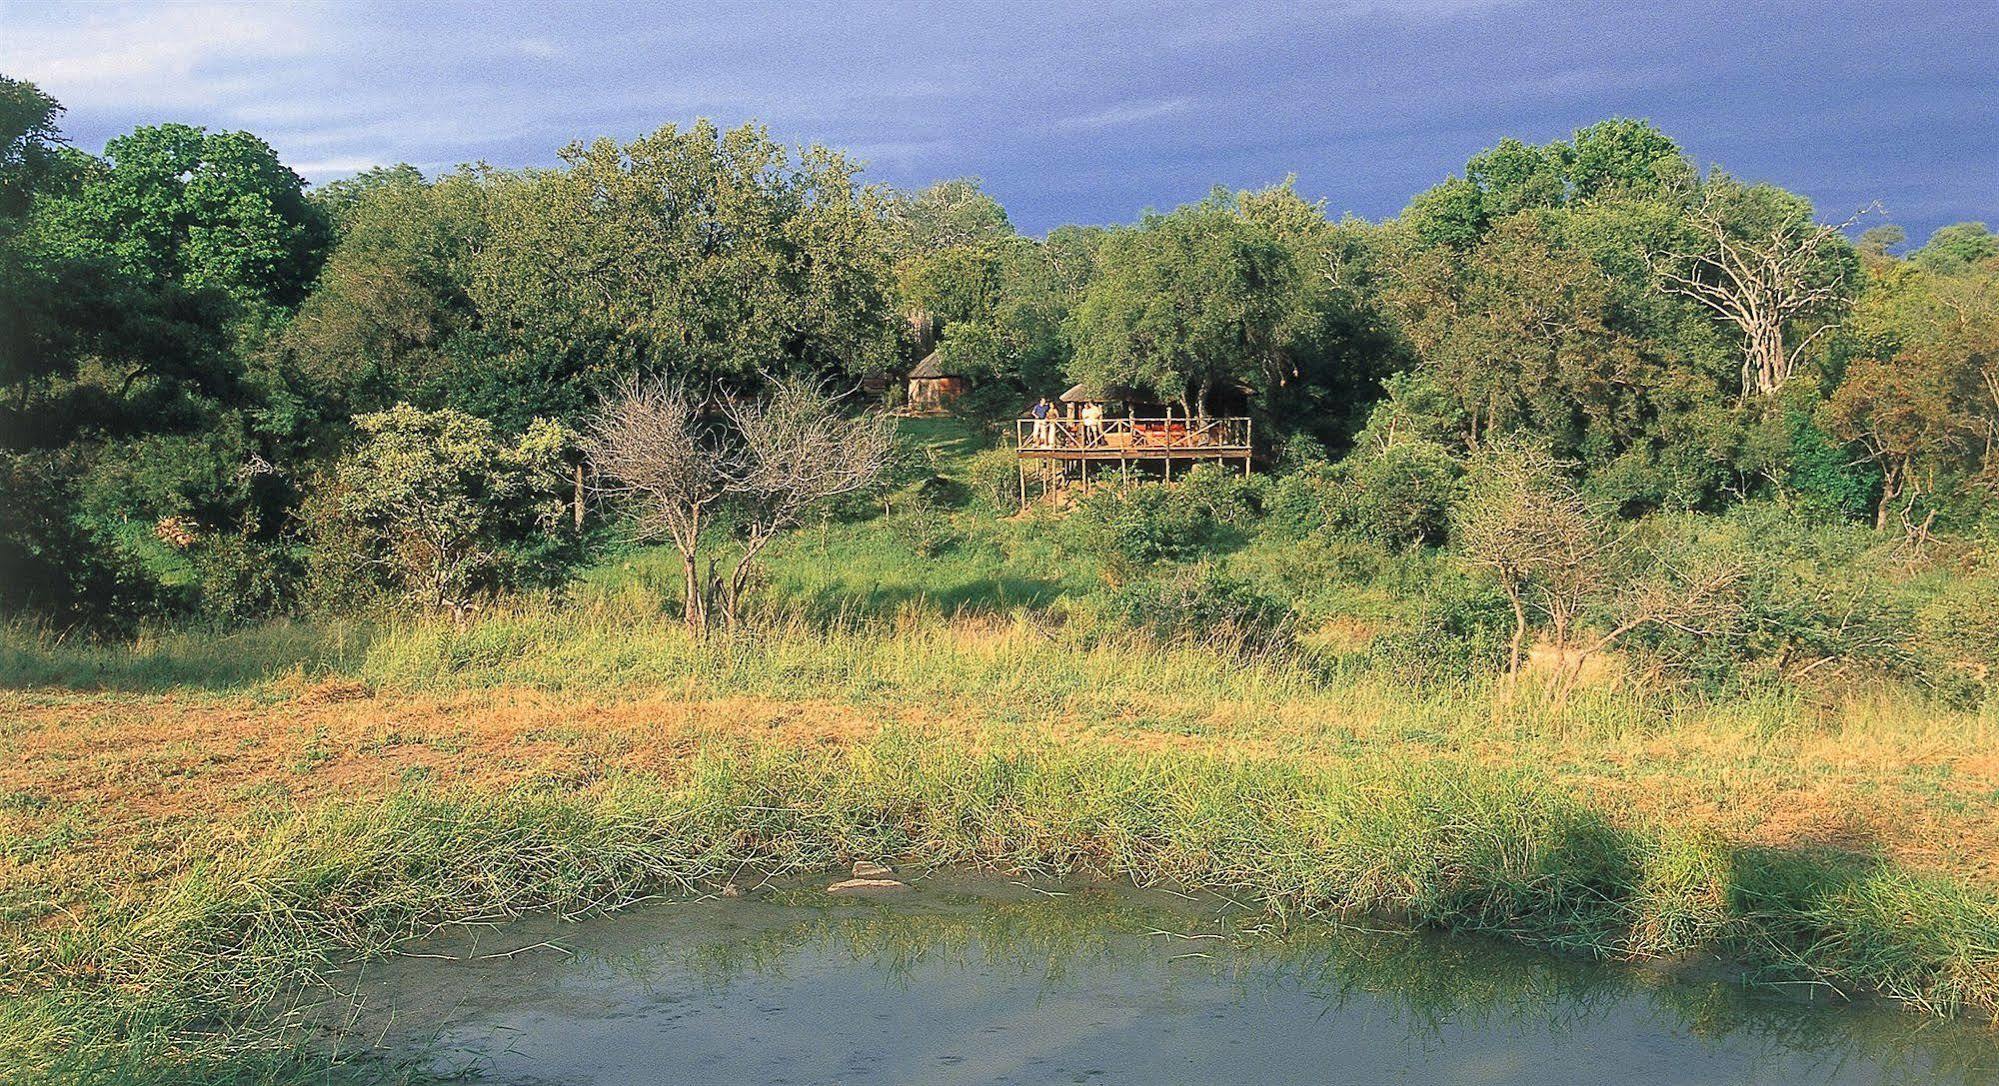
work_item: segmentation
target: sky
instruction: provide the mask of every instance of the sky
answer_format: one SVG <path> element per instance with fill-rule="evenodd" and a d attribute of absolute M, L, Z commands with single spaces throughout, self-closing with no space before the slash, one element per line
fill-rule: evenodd
<path fill-rule="evenodd" d="M 1937 226 L 1974 218 L 1999 225 L 1999 0 L 1558 3 L 1499 0 L 1305 0 L 1267 4 L 1139 0 L 943 3 L 477 3 L 94 3 L 0 0 L 0 73 L 34 81 L 66 106 L 65 132 L 86 151 L 139 124 L 175 121 L 257 133 L 313 183 L 404 160 L 433 173 L 473 160 L 504 166 L 551 165 L 564 143 L 601 136 L 631 138 L 673 121 L 761 122 L 786 143 L 823 142 L 867 161 L 869 179 L 910 187 L 947 177 L 978 176 L 1029 234 L 1065 223 L 1117 223 L 1199 198 L 1215 185 L 1258 187 L 1295 174 L 1301 194 L 1325 199 L 1329 213 L 1381 219 L 1506 135 L 1541 143 L 1608 115 L 1650 118 L 1701 163 L 1805 193 L 1834 221 L 1879 202 L 1870 224 L 1897 223 L 1918 242 Z"/>

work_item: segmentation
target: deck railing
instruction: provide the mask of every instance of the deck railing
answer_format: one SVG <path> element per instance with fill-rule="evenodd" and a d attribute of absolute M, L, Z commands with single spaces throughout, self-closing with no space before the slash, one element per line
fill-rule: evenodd
<path fill-rule="evenodd" d="M 1176 418 L 1122 418 L 1087 420 L 1071 418 L 1017 419 L 1017 450 L 1026 454 L 1068 451 L 1112 456 L 1127 455 L 1132 457 L 1240 453 L 1251 450 L 1251 419 L 1244 417 Z"/>

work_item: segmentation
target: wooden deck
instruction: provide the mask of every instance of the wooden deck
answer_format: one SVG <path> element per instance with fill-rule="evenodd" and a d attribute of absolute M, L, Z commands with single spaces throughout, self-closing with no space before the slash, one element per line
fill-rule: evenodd
<path fill-rule="evenodd" d="M 1176 465 L 1202 461 L 1238 466 L 1246 476 L 1253 462 L 1252 420 L 1246 417 L 1209 418 L 1121 418 L 1087 422 L 1077 419 L 1017 420 L 1016 440 L 1021 504 L 1027 505 L 1030 478 L 1029 463 L 1037 464 L 1034 472 L 1044 496 L 1074 479 L 1087 491 L 1094 473 L 1100 480 L 1114 465 L 1128 475 L 1135 468 L 1156 465 L 1170 482 Z"/>
<path fill-rule="evenodd" d="M 1219 417 L 1204 419 L 1106 419 L 1094 423 L 1071 419 L 1017 420 L 1016 449 L 1021 459 L 1109 461 L 1131 460 L 1242 459 L 1252 455 L 1252 420 L 1246 417 Z"/>

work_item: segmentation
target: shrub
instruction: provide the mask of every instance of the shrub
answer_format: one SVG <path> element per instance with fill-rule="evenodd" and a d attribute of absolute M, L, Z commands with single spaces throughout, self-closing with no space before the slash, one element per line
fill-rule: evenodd
<path fill-rule="evenodd" d="M 1107 578 L 1115 583 L 1134 578 L 1160 562 L 1189 560 L 1203 555 L 1216 532 L 1216 524 L 1199 505 L 1178 499 L 1170 487 L 1157 484 L 1143 484 L 1126 489 L 1104 488 L 1090 492 L 1078 501 L 1066 523 L 1068 532 L 1078 547 L 1099 561 Z"/>
<path fill-rule="evenodd" d="M 1344 520 L 1348 494 L 1347 483 L 1349 468 L 1344 464 L 1312 463 L 1279 477 L 1267 486 L 1265 529 L 1294 538 L 1303 538 Z"/>
<path fill-rule="evenodd" d="M 537 540 L 562 521 L 560 464 L 570 437 L 557 423 L 537 422 L 515 443 L 501 441 L 488 421 L 450 409 L 429 412 L 403 404 L 356 420 L 364 440 L 339 464 L 340 511 L 412 598 L 436 606 L 464 606 L 477 591 L 501 586 L 549 552 Z"/>
<path fill-rule="evenodd" d="M 1202 463 L 1190 470 L 1173 493 L 1174 502 L 1183 506 L 1187 516 L 1208 521 L 1213 525 L 1239 530 L 1249 528 L 1263 517 L 1263 501 L 1268 489 L 1268 482 L 1260 476 L 1246 475 L 1218 464 Z"/>
<path fill-rule="evenodd" d="M 1293 642 L 1293 614 L 1288 606 L 1260 593 L 1246 583 L 1207 563 L 1124 584 L 1108 595 L 1102 617 L 1125 628 L 1148 630 L 1158 637 L 1232 651 L 1259 653 L 1289 647 Z"/>
<path fill-rule="evenodd" d="M 1007 448 L 993 448 L 978 453 L 969 458 L 966 469 L 966 484 L 973 499 L 984 504 L 1000 515 L 1005 516 L 1018 512 L 1020 508 L 1017 453 Z"/>
<path fill-rule="evenodd" d="M 1450 510 L 1458 495 L 1462 470 L 1457 460 L 1442 446 L 1424 439 L 1397 441 L 1372 456 L 1359 458 L 1350 475 L 1352 492 L 1345 509 L 1356 530 L 1382 542 L 1399 545 L 1441 544 L 1447 535 Z"/>
<path fill-rule="evenodd" d="M 894 502 L 895 512 L 889 517 L 889 526 L 895 536 L 917 554 L 926 558 L 934 558 L 951 549 L 958 541 L 958 535 L 944 506 L 935 496 L 935 490 L 919 485 L 903 491 Z"/>
<path fill-rule="evenodd" d="M 1378 637 L 1369 648 L 1377 663 L 1404 680 L 1420 685 L 1476 682 L 1497 676 L 1507 665 L 1513 618 L 1506 596 L 1491 587 L 1460 577 L 1445 578 L 1424 594 L 1410 628 Z"/>

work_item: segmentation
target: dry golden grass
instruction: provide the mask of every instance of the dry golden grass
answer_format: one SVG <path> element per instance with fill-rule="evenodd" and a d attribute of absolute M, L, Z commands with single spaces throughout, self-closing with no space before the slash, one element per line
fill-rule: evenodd
<path fill-rule="evenodd" d="M 1605 707 L 1626 694 L 1588 690 L 1558 714 L 1530 697 L 1423 703 L 1364 682 L 1268 702 L 1186 691 L 1090 690 L 1035 704 L 999 696 L 911 700 L 893 691 L 828 699 L 637 689 L 558 691 L 506 686 L 431 693 L 378 689 L 338 679 L 276 681 L 242 694 L 98 693 L 40 690 L 0 692 L 0 826 L 13 844 L 0 857 L 0 917 L 48 924 L 85 902 L 124 896 L 271 816 L 330 800 L 388 796 L 412 781 L 500 790 L 528 783 L 582 786 L 621 770 L 673 776 L 707 740 L 747 736 L 805 747 L 865 742 L 886 729 L 949 737 L 971 750 L 1026 736 L 1074 745 L 1322 760 L 1380 759 L 1535 768 L 1592 806 L 1632 820 L 1711 828 L 1730 840 L 1762 844 L 1828 846 L 1884 855 L 1910 865 L 1999 884 L 1999 753 L 1990 719 L 1926 709 L 1891 697 L 1855 700 L 1811 717 L 1725 707 L 1669 712 L 1607 725 Z M 964 651 L 991 661 L 1020 647 L 983 631 L 966 637 Z"/>

